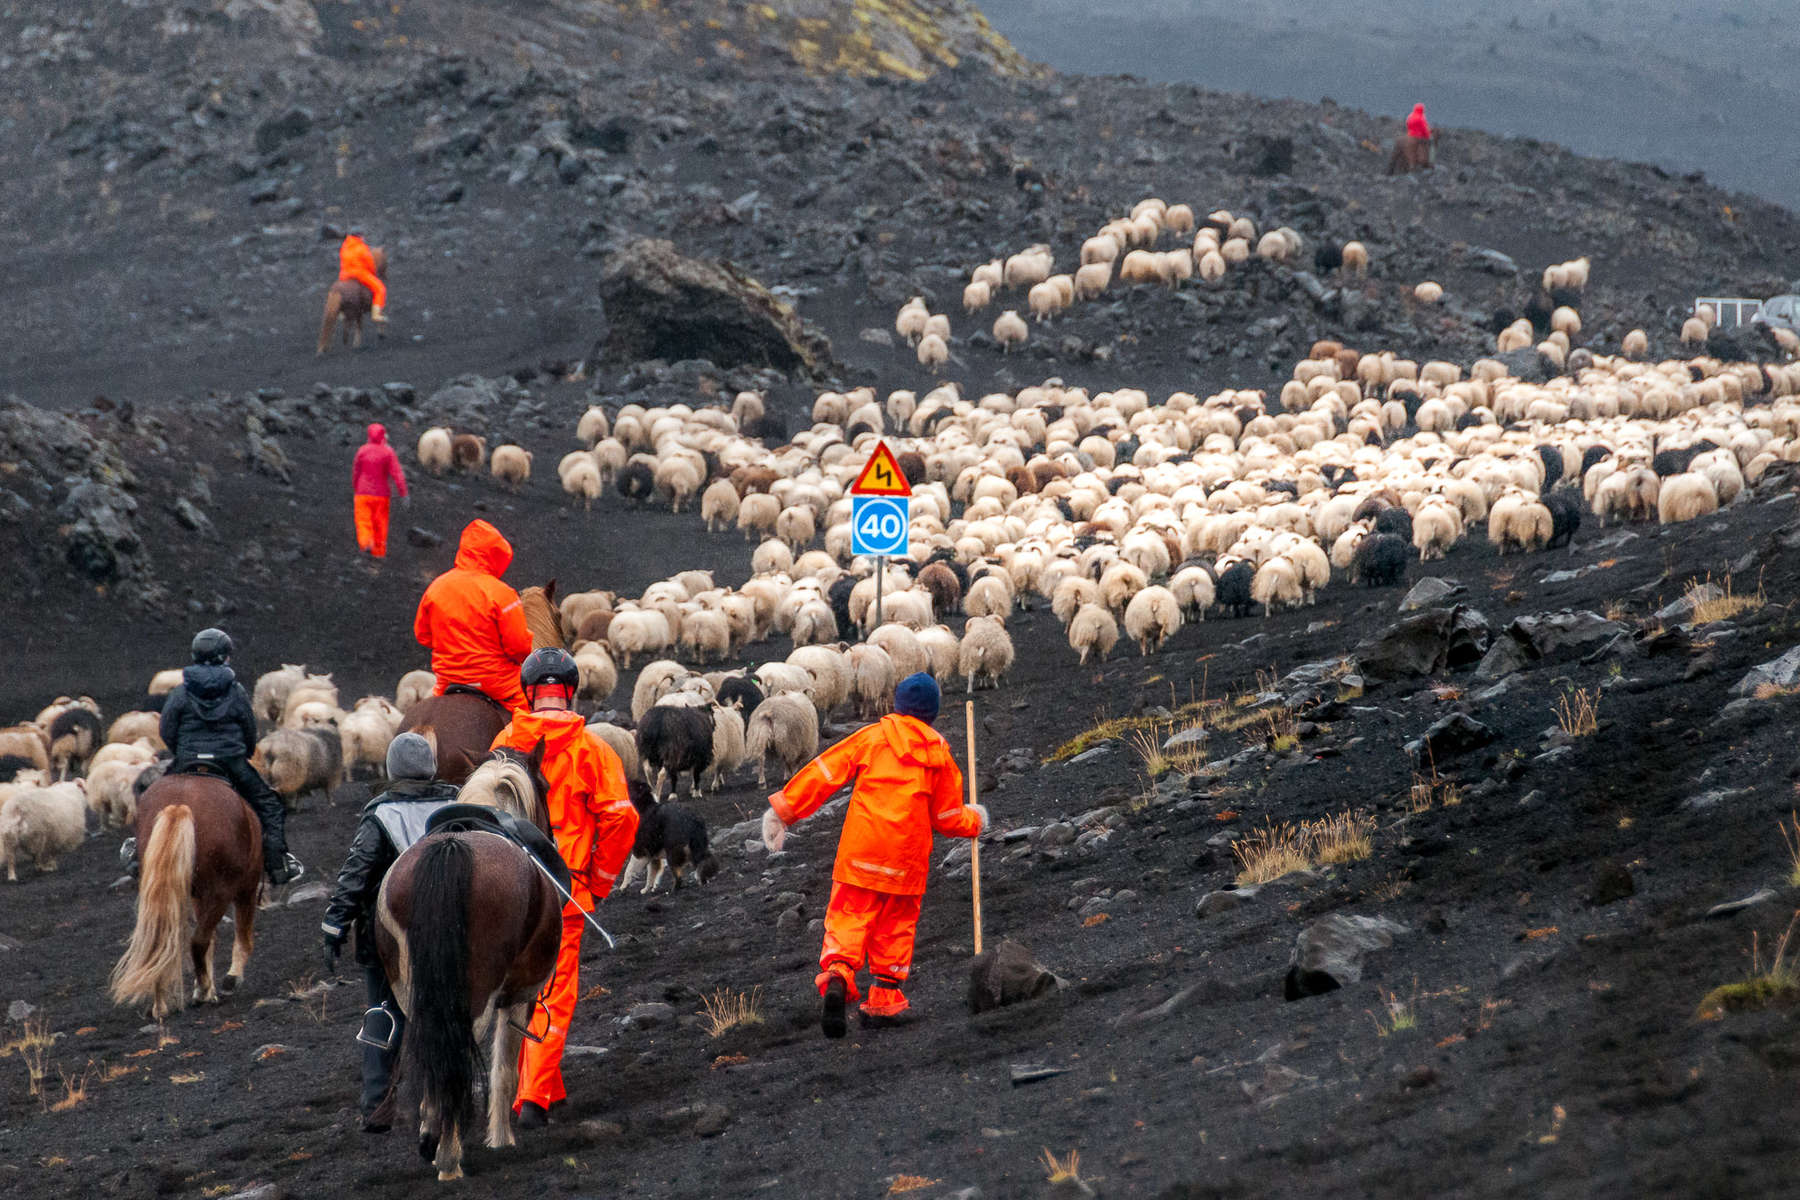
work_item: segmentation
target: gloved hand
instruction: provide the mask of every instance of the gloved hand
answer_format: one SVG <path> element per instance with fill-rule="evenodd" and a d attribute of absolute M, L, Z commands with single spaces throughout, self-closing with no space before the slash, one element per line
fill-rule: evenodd
<path fill-rule="evenodd" d="M 988 811 L 984 805 L 977 803 L 968 806 L 977 813 L 980 823 L 980 828 L 979 832 L 984 832 L 988 829 L 990 820 Z"/>
<path fill-rule="evenodd" d="M 765 847 L 772 853 L 781 851 L 785 842 L 786 824 L 771 807 L 766 811 L 762 820 L 762 837 Z"/>
<path fill-rule="evenodd" d="M 338 959 L 344 945 L 345 939 L 342 933 L 334 935 L 326 934 L 323 939 L 324 963 L 326 976 L 336 975 Z"/>

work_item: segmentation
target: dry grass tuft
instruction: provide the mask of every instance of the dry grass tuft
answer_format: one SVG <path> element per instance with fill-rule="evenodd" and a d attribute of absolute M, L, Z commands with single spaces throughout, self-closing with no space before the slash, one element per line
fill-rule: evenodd
<path fill-rule="evenodd" d="M 1431 775 L 1415 774 L 1406 800 L 1406 811 L 1411 815 L 1417 816 L 1437 808 L 1453 807 L 1462 804 L 1462 797 L 1459 789 L 1453 782 L 1440 778 L 1433 767 Z"/>
<path fill-rule="evenodd" d="M 1380 1013 L 1369 1012 L 1379 1036 L 1385 1038 L 1397 1033 L 1413 1030 L 1417 1027 L 1416 1003 L 1417 999 L 1417 985 L 1415 981 L 1413 996 L 1410 1000 L 1399 996 L 1397 992 L 1377 989 L 1381 999 L 1382 1009 Z"/>
<path fill-rule="evenodd" d="M 1800 920 L 1798 909 L 1775 945 L 1772 961 L 1766 969 L 1762 966 L 1759 937 L 1754 932 L 1751 951 L 1752 973 L 1747 979 L 1715 988 L 1702 999 L 1697 1014 L 1703 1020 L 1721 1019 L 1726 1012 L 1757 1011 L 1783 1000 L 1791 1000 L 1800 995 L 1800 970 L 1789 958 L 1792 937 Z"/>
<path fill-rule="evenodd" d="M 21 1035 L 11 1042 L 0 1046 L 0 1060 L 18 1054 L 27 1071 L 29 1096 L 42 1100 L 45 1096 L 44 1084 L 49 1068 L 48 1053 L 59 1035 L 52 1032 L 47 1017 L 28 1018 L 23 1022 Z"/>
<path fill-rule="evenodd" d="M 1247 885 L 1258 885 L 1271 882 L 1291 873 L 1309 869 L 1312 863 L 1307 856 L 1303 830 L 1288 823 L 1271 823 L 1232 843 L 1232 851 L 1241 866 L 1236 882 Z"/>
<path fill-rule="evenodd" d="M 1046 1175 L 1046 1181 L 1051 1184 L 1056 1184 L 1073 1181 L 1080 1182 L 1079 1168 L 1080 1162 L 1079 1150 L 1071 1149 L 1066 1158 L 1060 1159 L 1046 1148 L 1041 1148 L 1042 1157 L 1040 1161 Z"/>
<path fill-rule="evenodd" d="M 1788 852 L 1790 869 L 1787 879 L 1789 886 L 1800 886 L 1800 815 L 1791 810 L 1790 815 L 1790 824 L 1778 823 L 1778 828 L 1781 833 Z"/>
<path fill-rule="evenodd" d="M 760 1012 L 760 986 L 745 992 L 722 988 L 702 998 L 703 1010 L 701 1015 L 709 1037 L 717 1038 L 732 1029 L 763 1024 L 763 1018 Z"/>
<path fill-rule="evenodd" d="M 88 1099 L 87 1083 L 95 1065 L 90 1061 L 79 1077 L 73 1079 L 58 1066 L 58 1072 L 63 1085 L 64 1093 L 62 1097 L 49 1105 L 49 1111 L 58 1113 L 72 1110 Z"/>
<path fill-rule="evenodd" d="M 1594 734 L 1597 729 L 1597 708 L 1600 695 L 1598 688 L 1567 692 L 1552 706 L 1558 724 L 1567 736 L 1578 738 Z"/>
<path fill-rule="evenodd" d="M 1335 815 L 1310 824 L 1306 827 L 1314 860 L 1321 864 L 1337 864 L 1363 860 L 1372 856 L 1375 821 L 1371 814 L 1359 810 Z"/>
<path fill-rule="evenodd" d="M 1733 593 L 1731 577 L 1727 577 L 1722 587 L 1722 595 L 1703 599 L 1704 589 L 1713 582 L 1709 576 L 1704 580 L 1691 581 L 1685 594 L 1695 603 L 1691 622 L 1701 625 L 1729 619 L 1742 613 L 1763 607 L 1767 597 L 1759 584 L 1755 593 L 1740 596 Z"/>
<path fill-rule="evenodd" d="M 1143 763 L 1146 771 L 1152 780 L 1171 770 L 1184 774 L 1191 774 L 1205 763 L 1205 755 L 1200 743 L 1185 745 L 1173 751 L 1165 752 L 1162 746 L 1170 737 L 1197 726 L 1190 725 L 1178 728 L 1172 723 L 1134 731 L 1126 741 Z"/>

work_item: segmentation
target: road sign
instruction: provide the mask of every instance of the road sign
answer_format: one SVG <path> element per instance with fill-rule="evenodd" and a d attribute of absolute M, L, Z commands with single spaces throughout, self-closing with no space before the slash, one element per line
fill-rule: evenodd
<path fill-rule="evenodd" d="M 879 441 L 875 450 L 850 490 L 853 496 L 872 496 L 909 497 L 911 493 L 910 486 L 885 442 Z"/>
<path fill-rule="evenodd" d="M 903 556 L 908 552 L 909 502 L 906 497 L 870 496 L 853 496 L 852 521 L 853 555 L 874 557 Z"/>

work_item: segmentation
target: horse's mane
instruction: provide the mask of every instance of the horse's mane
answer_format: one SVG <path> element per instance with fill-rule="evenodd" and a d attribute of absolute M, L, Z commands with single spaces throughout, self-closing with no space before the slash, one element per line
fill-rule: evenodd
<path fill-rule="evenodd" d="M 476 804 L 500 810 L 542 826 L 546 819 L 544 804 L 534 784 L 530 770 L 523 761 L 502 752 L 482 763 L 473 771 L 457 795 L 458 802 Z"/>
<path fill-rule="evenodd" d="M 534 649 L 555 648 L 566 649 L 557 611 L 550 597 L 550 589 L 554 587 L 554 581 L 547 587 L 530 586 L 521 590 L 520 597 L 525 619 L 532 638 Z"/>

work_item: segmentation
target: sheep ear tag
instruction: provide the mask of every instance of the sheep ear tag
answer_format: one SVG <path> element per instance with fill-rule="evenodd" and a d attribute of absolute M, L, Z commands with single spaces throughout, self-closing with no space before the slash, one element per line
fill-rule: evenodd
<path fill-rule="evenodd" d="M 911 489 L 894 456 L 884 441 L 879 441 L 874 452 L 850 489 L 852 495 L 875 496 L 910 497 Z"/>

